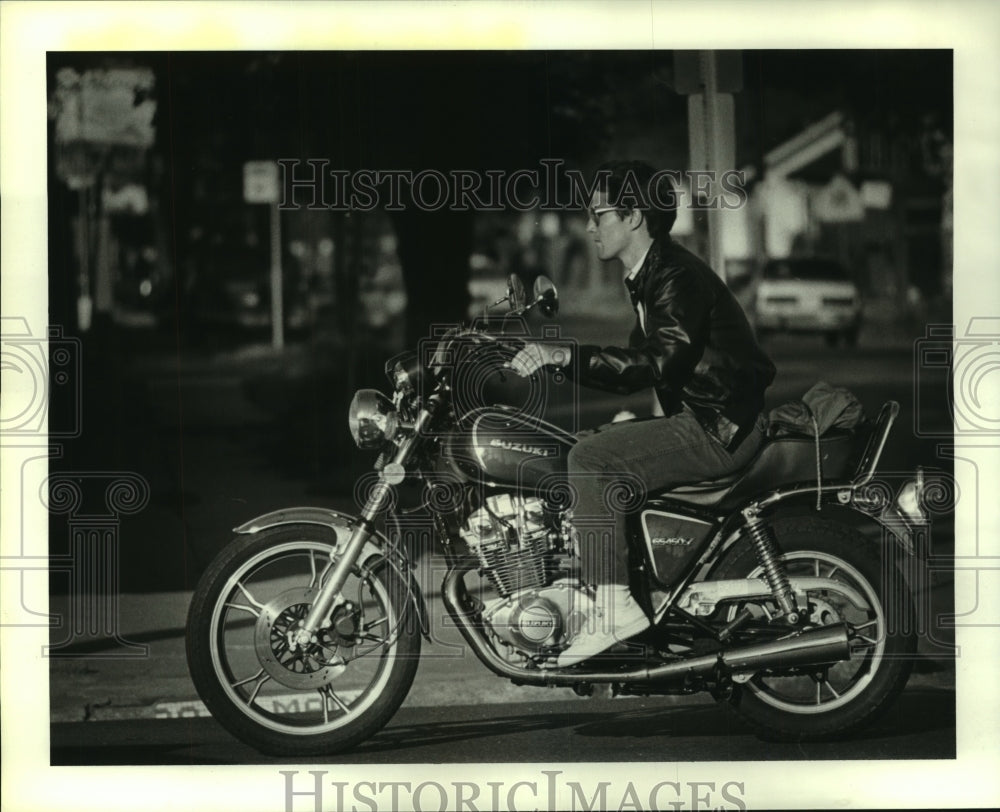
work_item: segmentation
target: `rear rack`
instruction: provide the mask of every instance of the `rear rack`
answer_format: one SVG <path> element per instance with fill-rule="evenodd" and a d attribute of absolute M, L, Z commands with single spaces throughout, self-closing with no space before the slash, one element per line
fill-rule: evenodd
<path fill-rule="evenodd" d="M 867 444 L 861 457 L 851 485 L 856 488 L 868 484 L 873 478 L 891 428 L 900 410 L 900 404 L 895 401 L 887 401 L 883 405 L 876 420 Z"/>

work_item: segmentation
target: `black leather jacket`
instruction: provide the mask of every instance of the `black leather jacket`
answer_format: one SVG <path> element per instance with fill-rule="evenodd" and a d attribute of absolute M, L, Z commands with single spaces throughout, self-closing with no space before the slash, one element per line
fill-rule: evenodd
<path fill-rule="evenodd" d="M 736 446 L 750 429 L 764 405 L 764 392 L 775 376 L 775 367 L 758 345 L 743 310 L 723 281 L 701 259 L 668 238 L 654 241 L 641 268 L 628 284 L 634 305 L 642 303 L 645 316 L 645 331 L 638 320 L 626 348 L 582 345 L 574 371 L 580 384 L 628 394 L 651 386 L 655 391 L 666 416 L 690 408 L 706 431 L 727 447 Z"/>

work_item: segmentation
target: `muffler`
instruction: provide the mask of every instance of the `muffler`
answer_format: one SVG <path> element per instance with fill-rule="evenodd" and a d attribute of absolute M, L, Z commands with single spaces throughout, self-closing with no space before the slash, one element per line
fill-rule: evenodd
<path fill-rule="evenodd" d="M 806 631 L 774 640 L 739 647 L 722 653 L 721 664 L 730 673 L 751 672 L 769 668 L 777 668 L 833 662 L 849 659 L 850 651 L 846 624 L 839 624 Z"/>
<path fill-rule="evenodd" d="M 455 569 L 446 574 L 442 588 L 442 598 L 446 608 L 464 638 L 484 664 L 498 675 L 523 685 L 556 686 L 570 687 L 582 682 L 599 683 L 645 683 L 683 680 L 687 677 L 706 676 L 716 673 L 726 675 L 752 672 L 765 669 L 836 662 L 850 658 L 847 627 L 842 624 L 788 634 L 781 638 L 723 649 L 719 652 L 676 661 L 650 668 L 646 667 L 625 671 L 549 670 L 528 670 L 505 661 L 488 644 L 482 631 L 463 607 L 464 571 Z"/>
<path fill-rule="evenodd" d="M 847 628 L 844 623 L 790 634 L 782 638 L 724 649 L 716 653 L 648 669 L 649 680 L 670 680 L 683 675 L 699 676 L 708 675 L 717 669 L 719 673 L 726 675 L 750 673 L 769 668 L 780 668 L 836 662 L 851 658 Z"/>

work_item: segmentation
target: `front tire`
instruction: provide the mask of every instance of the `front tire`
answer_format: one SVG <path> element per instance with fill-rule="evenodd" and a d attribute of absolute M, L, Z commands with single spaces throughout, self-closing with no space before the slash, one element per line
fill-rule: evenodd
<path fill-rule="evenodd" d="M 731 708 L 767 739 L 818 740 L 844 736 L 875 720 L 899 696 L 909 676 L 916 647 L 913 608 L 909 591 L 895 563 L 896 549 L 876 545 L 851 527 L 811 517 L 777 519 L 771 524 L 789 574 L 825 577 L 838 581 L 862 596 L 864 605 L 856 606 L 836 589 L 809 591 L 810 626 L 847 623 L 851 642 L 851 659 L 815 668 L 772 669 L 756 674 L 744 684 L 734 686 L 730 700 Z M 726 553 L 713 578 L 762 577 L 763 571 L 750 544 L 743 539 Z M 767 612 L 768 605 L 747 606 L 754 612 Z"/>
<path fill-rule="evenodd" d="M 407 695 L 416 671 L 420 650 L 420 630 L 404 580 L 386 559 L 379 557 L 353 569 L 341 594 L 345 600 L 332 611 L 329 626 L 320 629 L 308 649 L 290 647 L 291 634 L 304 617 L 330 567 L 330 555 L 338 540 L 333 529 L 312 525 L 292 525 L 235 538 L 203 574 L 189 609 L 187 628 L 187 657 L 193 681 L 208 710 L 230 733 L 263 753 L 284 756 L 309 756 L 341 752 L 372 736 L 389 720 Z"/>

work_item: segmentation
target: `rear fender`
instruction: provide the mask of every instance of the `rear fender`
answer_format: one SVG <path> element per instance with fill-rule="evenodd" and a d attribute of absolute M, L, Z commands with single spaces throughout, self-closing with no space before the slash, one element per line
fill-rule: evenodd
<path fill-rule="evenodd" d="M 358 523 L 358 518 L 331 509 L 312 507 L 293 507 L 270 512 L 257 517 L 235 528 L 233 532 L 243 535 L 252 535 L 265 530 L 280 526 L 310 524 L 323 526 L 332 529 L 337 537 L 338 548 L 346 544 Z M 417 614 L 422 634 L 429 642 L 429 612 L 418 583 L 404 551 L 397 546 L 393 546 L 383 534 L 373 528 L 371 534 L 377 542 L 366 541 L 358 560 L 359 566 L 375 571 L 385 565 L 395 569 L 406 585 L 408 594 Z"/>
<path fill-rule="evenodd" d="M 917 538 L 918 528 L 912 528 L 892 518 L 867 512 L 850 504 L 842 504 L 838 501 L 824 501 L 821 510 L 816 510 L 815 493 L 787 498 L 764 512 L 762 517 L 766 522 L 788 517 L 811 516 L 849 525 L 856 528 L 873 544 L 890 545 L 900 554 L 909 559 L 923 557 L 921 551 L 926 550 L 926 545 Z M 740 531 L 744 521 L 740 511 L 735 511 L 722 527 L 719 536 L 725 540 L 713 554 L 713 561 L 708 571 L 707 578 L 714 571 L 726 552 L 744 536 Z"/>

